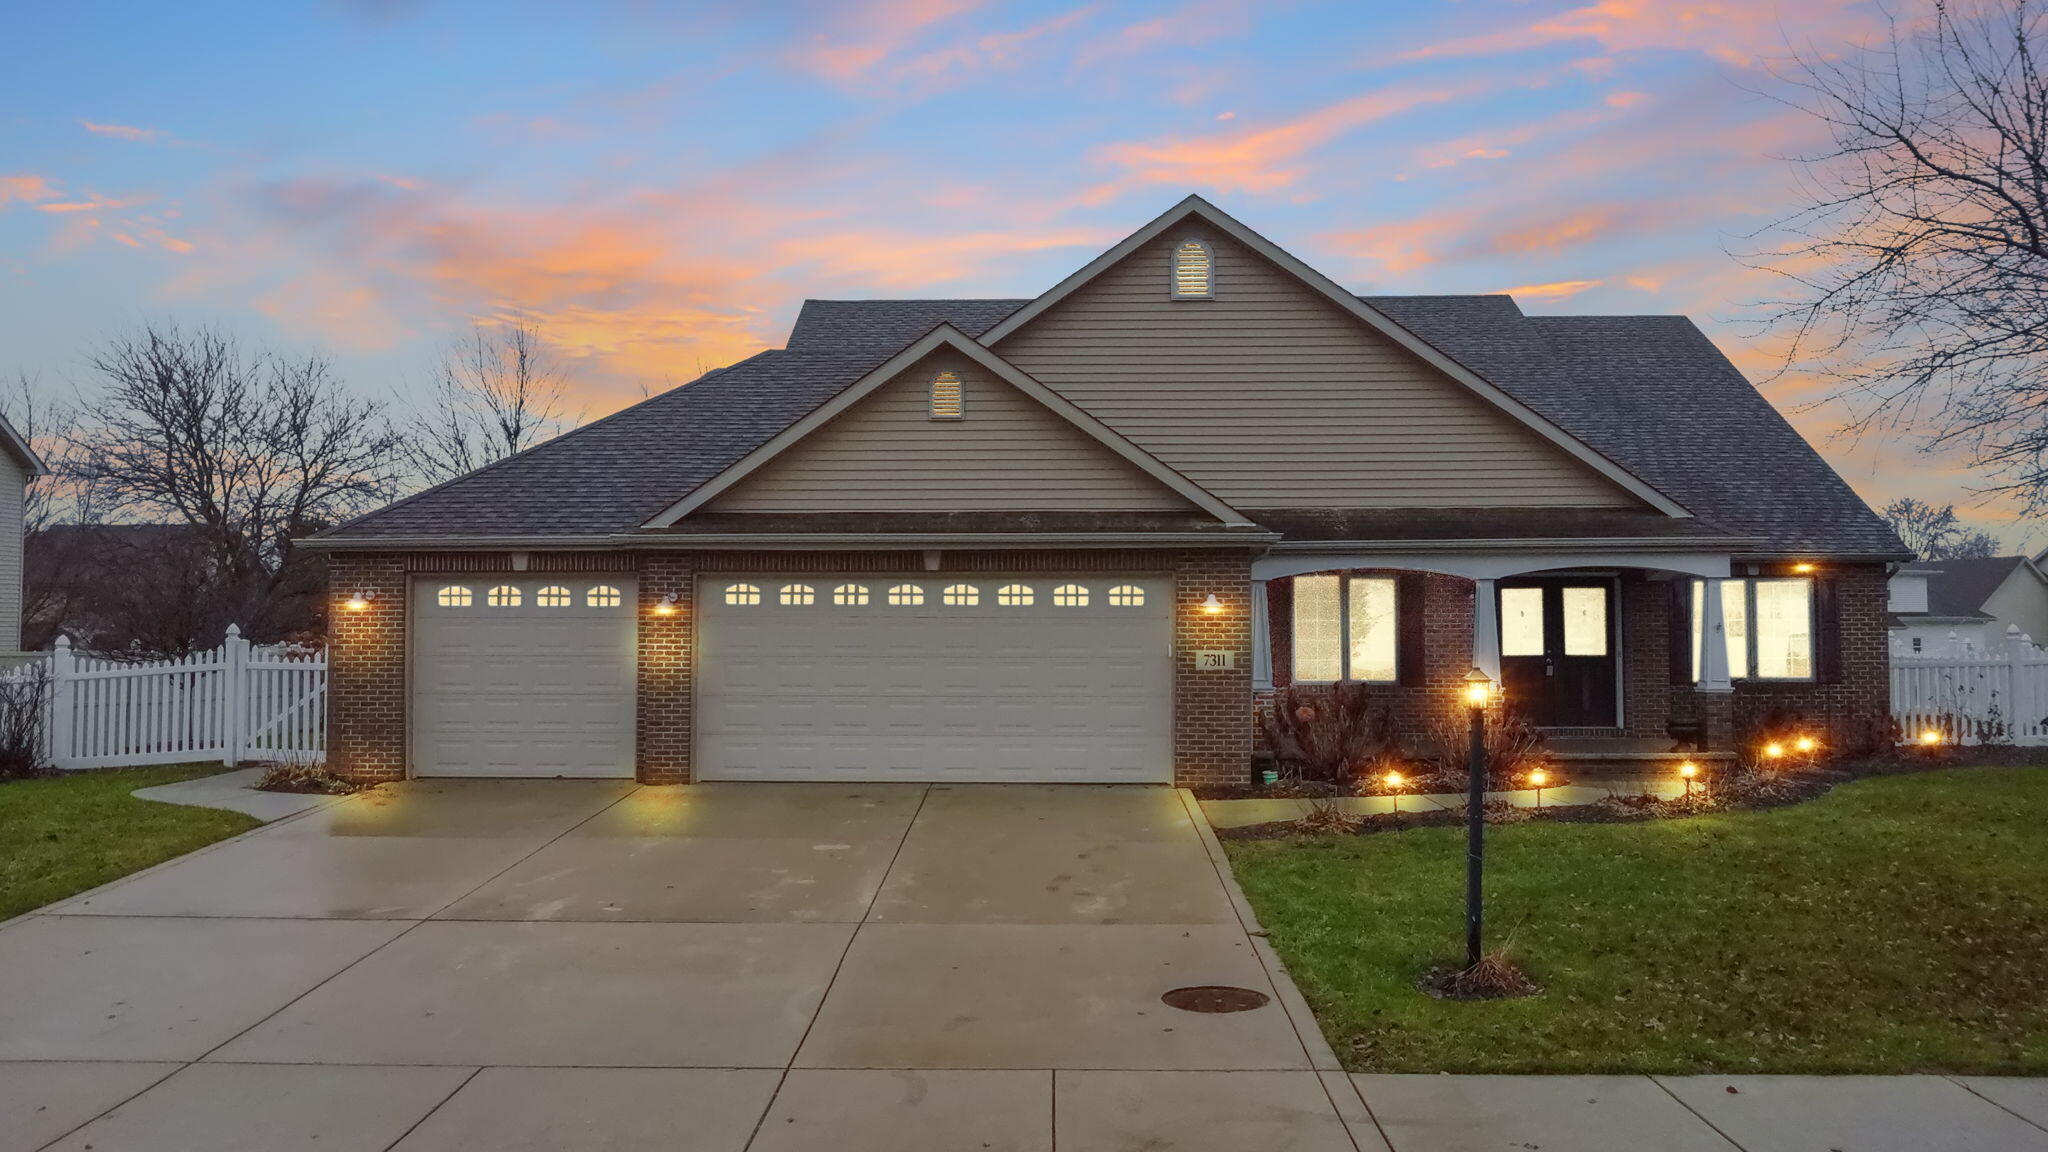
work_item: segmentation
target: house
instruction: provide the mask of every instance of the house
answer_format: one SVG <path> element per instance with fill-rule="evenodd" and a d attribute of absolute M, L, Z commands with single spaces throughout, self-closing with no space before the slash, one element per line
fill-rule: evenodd
<path fill-rule="evenodd" d="M 2048 578 L 2037 561 L 2023 556 L 1917 562 L 1899 569 L 1890 580 L 1888 604 L 1892 652 L 1901 656 L 1982 654 L 2002 647 L 2013 630 L 2037 643 L 2048 641 Z"/>
<path fill-rule="evenodd" d="M 50 471 L 26 440 L 4 417 L 0 417 L 0 660 L 22 657 L 22 629 L 25 517 L 29 483 Z"/>
<path fill-rule="evenodd" d="M 1689 321 L 1680 317 L 1527 317 L 1508 296 L 1356 296 L 1199 197 L 1189 197 L 1034 299 L 807 301 L 785 345 L 313 538 L 332 558 L 331 763 L 359 780 L 435 775 L 637 776 L 641 780 L 1243 781 L 1255 743 L 1255 706 L 1288 683 L 1366 681 L 1417 738 L 1453 712 L 1460 681 L 1474 664 L 1505 683 L 1505 705 L 1556 733 L 1662 739 L 1675 722 L 1700 724 L 1725 747 L 1747 709 L 1843 718 L 1886 706 L 1886 566 L 1909 557 L 1896 537 Z"/>

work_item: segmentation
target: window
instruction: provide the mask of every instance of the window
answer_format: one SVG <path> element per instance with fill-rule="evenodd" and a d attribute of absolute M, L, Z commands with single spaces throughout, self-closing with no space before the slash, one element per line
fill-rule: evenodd
<path fill-rule="evenodd" d="M 816 599 L 815 589 L 810 586 L 802 584 L 792 584 L 781 587 L 779 594 L 779 603 L 785 606 L 808 606 L 814 604 Z"/>
<path fill-rule="evenodd" d="M 1396 649 L 1398 630 L 1396 580 L 1387 577 L 1304 576 L 1294 579 L 1293 637 L 1294 641 L 1294 679 L 1299 682 L 1328 682 L 1341 681 L 1394 682 L 1398 676 Z"/>
<path fill-rule="evenodd" d="M 567 587 L 556 585 L 542 587 L 536 594 L 536 605 L 542 607 L 567 607 L 573 605 L 573 595 Z"/>
<path fill-rule="evenodd" d="M 1803 578 L 1723 579 L 1722 610 L 1730 678 L 1812 680 L 1814 673 L 1813 581 Z M 1702 675 L 1705 581 L 1693 581 L 1691 634 L 1693 680 L 1698 681 Z"/>
<path fill-rule="evenodd" d="M 1607 588 L 1600 586 L 1565 586 L 1561 590 L 1564 638 L 1564 656 L 1606 656 L 1608 652 Z"/>
<path fill-rule="evenodd" d="M 979 589 L 971 584 L 954 584 L 946 587 L 942 593 L 943 603 L 948 606 L 976 606 L 979 602 Z"/>
<path fill-rule="evenodd" d="M 486 599 L 490 607 L 518 607 L 522 601 L 522 593 L 516 586 L 500 585 L 489 589 Z"/>
<path fill-rule="evenodd" d="M 1089 603 L 1089 593 L 1086 587 L 1078 584 L 1065 584 L 1056 587 L 1052 595 L 1054 605 L 1062 607 L 1084 607 Z"/>
<path fill-rule="evenodd" d="M 1911 649 L 1913 653 L 1918 654 L 1923 651 L 1923 637 L 1916 636 L 1911 639 Z"/>
<path fill-rule="evenodd" d="M 867 586 L 858 584 L 842 584 L 835 588 L 833 594 L 833 603 L 838 606 L 863 606 L 869 603 L 870 590 Z"/>
<path fill-rule="evenodd" d="M 930 386 L 929 401 L 929 418 L 935 420 L 956 420 L 964 417 L 964 403 L 962 383 L 958 375 L 950 371 L 942 371 L 937 374 Z"/>
<path fill-rule="evenodd" d="M 1113 587 L 1108 591 L 1108 600 L 1111 606 L 1120 607 L 1132 607 L 1143 606 L 1145 602 L 1145 592 L 1140 586 L 1126 584 Z"/>
<path fill-rule="evenodd" d="M 437 604 L 441 607 L 470 607 L 473 601 L 473 593 L 469 587 L 460 585 L 442 586 L 437 592 Z"/>
<path fill-rule="evenodd" d="M 1213 264 L 1209 248 L 1204 242 L 1189 240 L 1178 245 L 1173 251 L 1170 281 L 1170 292 L 1173 299 L 1204 299 L 1213 296 Z"/>
<path fill-rule="evenodd" d="M 886 601 L 892 606 L 921 606 L 925 600 L 924 590 L 919 584 L 901 584 L 889 588 Z"/>
<path fill-rule="evenodd" d="M 618 587 L 606 585 L 597 585 L 586 591 L 585 598 L 586 607 L 605 608 L 618 607 L 622 602 L 622 594 Z"/>
<path fill-rule="evenodd" d="M 1035 595 L 1031 586 L 1020 584 L 1009 584 L 1001 587 L 997 594 L 997 603 L 1002 606 L 1029 606 L 1034 603 Z"/>
<path fill-rule="evenodd" d="M 746 606 L 759 605 L 762 601 L 762 590 L 756 585 L 741 583 L 728 585 L 724 591 L 724 602 L 728 605 Z"/>
<path fill-rule="evenodd" d="M 1509 586 L 1500 589 L 1501 655 L 1507 657 L 1540 656 L 1545 654 L 1543 610 L 1543 589 L 1539 587 Z"/>

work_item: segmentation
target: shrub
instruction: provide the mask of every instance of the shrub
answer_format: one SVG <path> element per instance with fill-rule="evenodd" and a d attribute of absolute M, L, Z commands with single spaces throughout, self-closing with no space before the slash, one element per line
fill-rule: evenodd
<path fill-rule="evenodd" d="M 1526 773 L 1534 768 L 1550 766 L 1542 731 L 1512 710 L 1487 722 L 1484 732 L 1484 759 L 1488 791 L 1505 791 L 1523 787 Z M 1455 790 L 1461 791 L 1468 786 L 1467 775 L 1469 756 L 1469 718 L 1462 711 L 1439 718 L 1430 731 L 1425 759 L 1431 767 L 1427 778 L 1442 783 L 1455 783 Z"/>
<path fill-rule="evenodd" d="M 47 774 L 49 769 L 44 756 L 49 684 L 48 670 L 42 662 L 33 662 L 0 675 L 0 780 L 28 778 Z"/>
<path fill-rule="evenodd" d="M 1290 686 L 1278 692 L 1270 711 L 1260 717 L 1265 734 L 1282 769 L 1307 780 L 1347 784 L 1367 762 L 1386 754 L 1393 746 L 1392 726 L 1388 707 L 1375 701 L 1369 688 L 1359 683 L 1314 687 Z"/>
<path fill-rule="evenodd" d="M 254 787 L 266 791 L 311 794 L 344 795 L 361 790 L 362 786 L 334 775 L 326 767 L 324 763 L 305 764 L 293 763 L 279 763 L 267 767 Z"/>

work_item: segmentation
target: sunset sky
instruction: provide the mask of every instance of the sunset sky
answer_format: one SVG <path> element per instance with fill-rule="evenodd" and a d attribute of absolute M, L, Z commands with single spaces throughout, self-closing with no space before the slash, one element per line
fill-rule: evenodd
<path fill-rule="evenodd" d="M 1768 65 L 1792 48 L 1834 50 L 1880 29 L 1877 6 L 1844 0 L 1335 2 L 886 0 L 684 5 L 594 1 L 573 5 L 335 0 L 318 3 L 36 5 L 13 10 L 0 89 L 0 376 L 23 370 L 54 394 L 88 383 L 82 354 L 106 334 L 157 319 L 213 322 L 279 347 L 330 349 L 354 388 L 384 398 L 419 393 L 439 347 L 473 320 L 528 315 L 568 357 L 585 414 L 595 416 L 779 342 L 803 297 L 1035 295 L 1188 192 L 1199 192 L 1344 284 L 1362 292 L 1514 292 L 1531 313 L 1690 313 L 1759 381 L 1773 361 L 1749 324 L 1772 284 L 1731 257 L 1793 202 L 1789 155 L 1819 144 L 1812 122 L 1776 101 Z M 1903 441 L 1845 443 L 1810 385 L 1781 377 L 1765 389 L 1866 497 L 1969 501 L 1978 478 Z M 2032 535 L 1995 504 L 1969 513 L 2017 546 Z"/>

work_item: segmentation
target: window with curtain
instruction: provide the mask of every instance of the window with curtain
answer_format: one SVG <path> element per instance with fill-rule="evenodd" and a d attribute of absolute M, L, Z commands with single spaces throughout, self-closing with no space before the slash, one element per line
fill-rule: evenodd
<path fill-rule="evenodd" d="M 1722 581 L 1722 609 L 1730 679 L 1809 680 L 1815 676 L 1815 632 L 1813 580 L 1802 578 L 1733 578 Z M 1692 676 L 1696 683 L 1702 674 L 1705 581 L 1695 580 L 1692 586 Z"/>
<path fill-rule="evenodd" d="M 1293 678 L 1295 682 L 1394 682 L 1397 678 L 1397 642 L 1398 626 L 1395 578 L 1314 575 L 1297 577 L 1293 583 Z"/>

